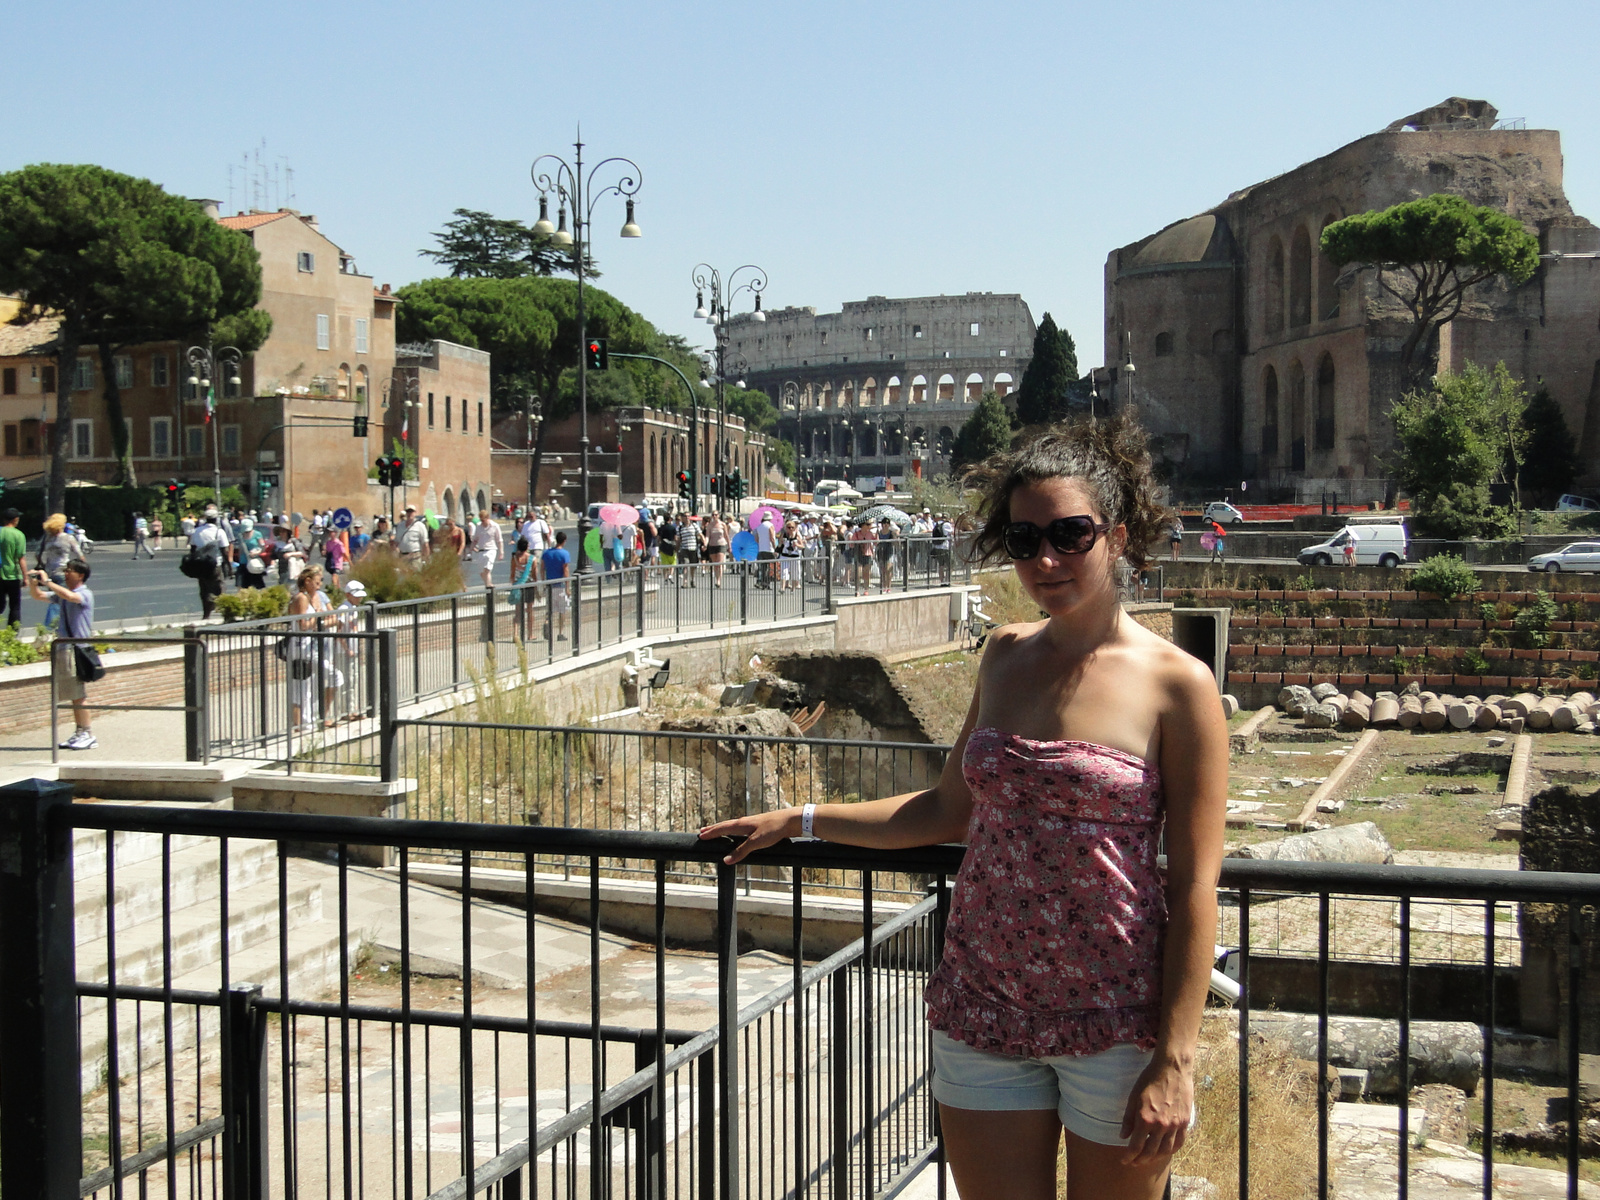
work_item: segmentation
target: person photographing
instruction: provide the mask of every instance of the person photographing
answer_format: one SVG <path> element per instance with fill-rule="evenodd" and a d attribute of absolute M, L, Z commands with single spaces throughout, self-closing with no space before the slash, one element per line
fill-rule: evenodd
<path fill-rule="evenodd" d="M 35 600 L 59 603 L 61 615 L 52 652 L 55 656 L 56 696 L 71 701 L 75 723 L 75 731 L 59 744 L 62 749 L 87 750 L 97 746 L 86 702 L 86 674 L 97 678 L 104 672 L 92 647 L 78 644 L 92 637 L 94 597 L 87 585 L 92 570 L 83 558 L 75 557 L 62 564 L 62 579 L 59 583 L 41 568 L 29 573 L 29 591 Z"/>

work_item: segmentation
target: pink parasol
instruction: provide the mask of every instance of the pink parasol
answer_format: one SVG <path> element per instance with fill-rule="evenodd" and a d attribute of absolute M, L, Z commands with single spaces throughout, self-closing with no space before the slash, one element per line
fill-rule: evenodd
<path fill-rule="evenodd" d="M 631 505 L 620 503 L 609 503 L 601 506 L 599 510 L 599 517 L 602 522 L 615 526 L 634 524 L 639 520 L 640 514 L 637 508 Z"/>
<path fill-rule="evenodd" d="M 782 511 L 772 505 L 760 505 L 750 515 L 748 519 L 748 528 L 753 531 L 760 525 L 765 515 L 769 514 L 772 516 L 774 528 L 781 529 L 784 522 L 784 515 Z"/>

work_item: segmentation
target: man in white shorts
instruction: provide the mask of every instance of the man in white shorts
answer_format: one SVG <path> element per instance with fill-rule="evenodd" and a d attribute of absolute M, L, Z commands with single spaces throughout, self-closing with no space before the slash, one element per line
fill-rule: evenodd
<path fill-rule="evenodd" d="M 491 520 L 487 510 L 480 510 L 477 524 L 474 529 L 471 545 L 472 550 L 479 556 L 480 572 L 486 588 L 493 586 L 493 570 L 504 549 L 502 532 L 497 521 Z"/>

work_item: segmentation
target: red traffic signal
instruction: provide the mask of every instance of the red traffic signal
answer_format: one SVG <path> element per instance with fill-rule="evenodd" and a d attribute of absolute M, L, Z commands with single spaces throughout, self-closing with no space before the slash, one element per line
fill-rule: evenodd
<path fill-rule="evenodd" d="M 585 345 L 586 366 L 588 370 L 608 370 L 608 352 L 606 338 L 588 338 Z"/>

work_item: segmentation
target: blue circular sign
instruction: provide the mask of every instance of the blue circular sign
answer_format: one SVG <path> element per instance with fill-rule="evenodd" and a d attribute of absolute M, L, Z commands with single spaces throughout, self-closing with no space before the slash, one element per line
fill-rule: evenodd
<path fill-rule="evenodd" d="M 330 519 L 330 525 L 337 530 L 345 530 L 350 528 L 355 521 L 352 513 L 347 507 L 340 507 L 334 511 Z"/>

